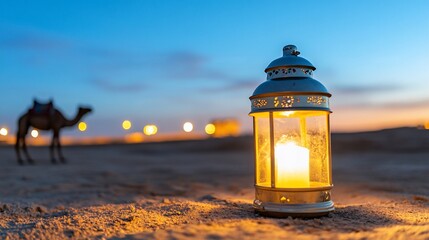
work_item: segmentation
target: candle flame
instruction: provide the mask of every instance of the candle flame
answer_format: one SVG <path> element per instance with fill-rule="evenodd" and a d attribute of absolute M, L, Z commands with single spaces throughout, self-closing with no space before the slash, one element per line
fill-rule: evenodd
<path fill-rule="evenodd" d="M 276 187 L 287 188 L 291 188 L 310 187 L 310 180 L 309 173 L 310 169 L 309 164 L 309 151 L 307 148 L 296 145 L 294 142 L 289 142 L 285 143 L 276 143 L 275 148 L 276 174 Z"/>

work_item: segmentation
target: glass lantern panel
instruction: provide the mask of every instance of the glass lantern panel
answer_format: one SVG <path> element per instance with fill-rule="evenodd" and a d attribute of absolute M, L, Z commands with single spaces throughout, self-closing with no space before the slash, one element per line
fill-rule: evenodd
<path fill-rule="evenodd" d="M 329 113 L 324 111 L 284 111 L 274 113 L 274 147 L 275 169 L 275 187 L 280 188 L 296 188 L 323 187 L 331 185 L 330 152 Z"/>
<path fill-rule="evenodd" d="M 256 158 L 255 167 L 255 171 L 256 185 L 260 186 L 271 187 L 271 164 L 270 141 L 270 127 L 269 112 L 263 112 L 261 113 L 256 113 L 252 114 L 254 118 L 254 128 Z"/>

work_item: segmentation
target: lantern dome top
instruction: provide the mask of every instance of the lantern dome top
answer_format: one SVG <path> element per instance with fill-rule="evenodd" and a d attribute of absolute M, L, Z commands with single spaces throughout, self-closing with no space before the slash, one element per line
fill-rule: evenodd
<path fill-rule="evenodd" d="M 283 48 L 283 57 L 277 59 L 271 62 L 265 70 L 267 76 L 267 80 L 259 85 L 255 90 L 250 98 L 252 105 L 252 112 L 296 110 L 315 110 L 330 111 L 329 106 L 329 98 L 331 95 L 323 84 L 313 78 L 313 72 L 316 68 L 307 60 L 298 56 L 300 53 L 295 45 L 288 45 Z"/>
<path fill-rule="evenodd" d="M 267 72 L 275 68 L 286 67 L 297 67 L 308 68 L 312 70 L 316 69 L 309 61 L 304 58 L 298 56 L 300 53 L 295 45 L 288 45 L 283 48 L 283 56 L 271 62 L 265 70 L 265 72 Z"/>

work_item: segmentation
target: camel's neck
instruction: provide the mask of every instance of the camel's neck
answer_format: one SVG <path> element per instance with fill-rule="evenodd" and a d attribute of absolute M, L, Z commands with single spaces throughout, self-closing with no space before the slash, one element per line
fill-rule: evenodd
<path fill-rule="evenodd" d="M 65 123 L 64 124 L 65 127 L 68 127 L 76 125 L 81 119 L 84 115 L 85 114 L 80 111 L 79 111 L 73 119 L 69 120 L 66 119 Z"/>

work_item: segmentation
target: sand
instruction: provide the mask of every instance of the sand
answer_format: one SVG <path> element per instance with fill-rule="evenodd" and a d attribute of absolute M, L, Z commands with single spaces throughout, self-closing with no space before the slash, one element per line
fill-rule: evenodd
<path fill-rule="evenodd" d="M 34 147 L 30 150 L 36 161 L 36 165 L 18 166 L 11 146 L 0 146 L 0 239 L 7 239 L 154 239 L 368 239 L 429 239 L 429 131 L 405 128 L 368 133 L 352 134 L 334 134 L 333 139 L 333 166 L 334 185 L 333 198 L 337 210 L 326 217 L 311 219 L 276 219 L 263 217 L 254 213 L 251 205 L 253 198 L 253 147 L 251 137 L 246 137 L 176 142 L 118 145 L 84 146 L 69 146 L 64 149 L 69 164 L 52 165 L 49 161 L 48 149 L 44 147 Z"/>

